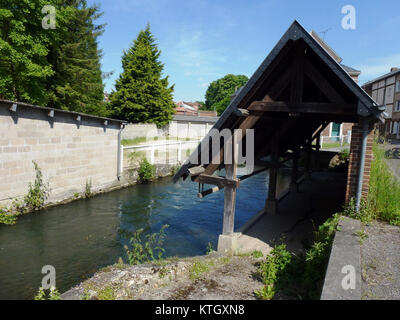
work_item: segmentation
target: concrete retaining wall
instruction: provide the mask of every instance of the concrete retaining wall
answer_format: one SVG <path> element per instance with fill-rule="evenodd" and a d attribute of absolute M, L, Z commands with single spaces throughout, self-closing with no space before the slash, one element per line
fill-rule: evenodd
<path fill-rule="evenodd" d="M 361 300 L 361 268 L 360 245 L 360 239 L 357 234 L 361 229 L 361 225 L 360 221 L 341 216 L 339 223 L 338 230 L 335 235 L 330 256 L 322 292 L 321 300 Z"/>
<path fill-rule="evenodd" d="M 41 169 L 45 180 L 49 182 L 51 190 L 49 202 L 58 202 L 72 197 L 78 193 L 84 192 L 87 181 L 91 180 L 92 186 L 92 191 L 96 192 L 119 184 L 117 177 L 118 155 L 118 136 L 121 126 L 121 122 L 115 120 L 89 116 L 64 111 L 26 105 L 18 104 L 16 110 L 12 110 L 12 103 L 0 101 L 0 204 L 8 205 L 12 199 L 24 196 L 28 190 L 28 184 L 35 180 L 35 173 L 32 161 L 36 161 Z"/>

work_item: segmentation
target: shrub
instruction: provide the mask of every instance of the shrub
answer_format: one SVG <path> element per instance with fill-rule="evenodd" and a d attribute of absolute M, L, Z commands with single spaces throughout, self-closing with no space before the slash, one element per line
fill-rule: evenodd
<path fill-rule="evenodd" d="M 140 163 L 138 171 L 138 182 L 141 183 L 145 183 L 153 180 L 155 176 L 155 166 L 150 164 L 145 158 L 141 160 Z"/>
<path fill-rule="evenodd" d="M 41 170 L 35 161 L 32 161 L 34 165 L 36 175 L 34 183 L 29 183 L 29 187 L 28 194 L 24 197 L 25 209 L 29 211 L 34 210 L 38 210 L 42 208 L 49 195 L 50 191 L 48 183 L 44 182 Z"/>
<path fill-rule="evenodd" d="M 158 233 L 146 235 L 145 239 L 142 239 L 142 235 L 145 229 L 140 229 L 134 232 L 133 236 L 130 240 L 131 250 L 126 245 L 124 246 L 127 256 L 129 265 L 135 265 L 151 261 L 161 260 L 165 250 L 162 246 L 165 239 L 165 229 L 169 227 L 168 225 L 163 225 Z"/>
<path fill-rule="evenodd" d="M 92 195 L 92 183 L 91 179 L 87 180 L 86 179 L 85 190 L 85 196 L 86 198 L 90 198 Z"/>
<path fill-rule="evenodd" d="M 51 288 L 47 294 L 46 291 L 48 290 L 46 290 L 41 287 L 40 287 L 38 292 L 36 296 L 35 295 L 34 300 L 61 300 L 60 294 L 56 288 Z"/>

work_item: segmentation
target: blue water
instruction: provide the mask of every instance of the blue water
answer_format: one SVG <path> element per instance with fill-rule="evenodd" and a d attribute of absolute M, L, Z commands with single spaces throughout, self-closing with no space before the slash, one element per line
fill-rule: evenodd
<path fill-rule="evenodd" d="M 0 225 L 0 299 L 31 299 L 36 294 L 42 279 L 41 269 L 45 265 L 53 265 L 56 269 L 57 288 L 62 292 L 88 278 L 101 268 L 115 263 L 119 257 L 125 257 L 123 247 L 136 229 L 144 228 L 146 234 L 158 232 L 163 224 L 167 224 L 165 247 L 166 251 L 165 256 L 190 256 L 204 254 L 210 241 L 216 248 L 218 236 L 222 230 L 223 191 L 208 196 L 202 199 L 197 199 L 198 185 L 190 181 L 173 184 L 171 178 L 165 178 L 151 184 L 137 185 L 124 189 L 96 196 L 90 199 L 81 200 L 21 217 L 15 226 Z M 242 182 L 238 190 L 235 220 L 235 229 L 239 228 L 250 218 L 263 208 L 266 199 L 268 178 L 265 171 Z M 281 175 L 281 186 L 287 185 L 287 175 Z"/>

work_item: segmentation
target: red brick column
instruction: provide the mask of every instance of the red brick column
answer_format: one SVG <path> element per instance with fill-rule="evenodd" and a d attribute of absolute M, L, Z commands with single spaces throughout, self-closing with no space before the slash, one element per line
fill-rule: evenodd
<path fill-rule="evenodd" d="M 346 205 L 351 199 L 356 197 L 358 182 L 359 168 L 362 144 L 362 128 L 360 124 L 354 124 L 352 128 L 352 135 L 350 149 L 350 155 L 348 172 L 346 194 Z M 365 161 L 363 182 L 362 191 L 362 198 L 364 199 L 367 197 L 368 193 L 370 176 L 371 164 L 373 156 L 372 149 L 373 142 L 374 136 L 373 124 L 371 124 L 369 128 L 369 133 L 367 139 L 367 144 L 365 156 Z"/>

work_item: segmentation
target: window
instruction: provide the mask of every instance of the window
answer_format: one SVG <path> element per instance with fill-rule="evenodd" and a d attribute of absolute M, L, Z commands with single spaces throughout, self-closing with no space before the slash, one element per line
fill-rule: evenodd
<path fill-rule="evenodd" d="M 396 83 L 396 92 L 400 92 L 400 80 L 397 80 Z"/>
<path fill-rule="evenodd" d="M 395 110 L 396 112 L 400 112 L 400 101 L 397 101 L 395 106 Z"/>
<path fill-rule="evenodd" d="M 392 133 L 393 134 L 397 134 L 398 127 L 398 123 L 397 122 L 393 122 Z"/>

